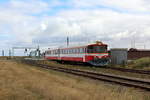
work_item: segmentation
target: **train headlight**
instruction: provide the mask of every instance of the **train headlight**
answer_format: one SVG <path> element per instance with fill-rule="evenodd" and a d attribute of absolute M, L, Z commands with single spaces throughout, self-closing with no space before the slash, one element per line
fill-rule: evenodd
<path fill-rule="evenodd" d="M 96 60 L 100 58 L 98 56 L 94 56 L 94 60 Z"/>

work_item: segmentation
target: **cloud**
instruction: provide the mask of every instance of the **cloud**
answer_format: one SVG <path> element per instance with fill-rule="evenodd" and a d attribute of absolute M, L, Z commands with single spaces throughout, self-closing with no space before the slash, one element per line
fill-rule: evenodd
<path fill-rule="evenodd" d="M 63 2 L 58 0 L 55 0 L 47 2 L 43 0 L 9 0 L 11 1 L 6 3 L 0 4 L 0 34 L 5 34 L 9 35 L 9 38 L 5 36 L 6 40 L 0 35 L 0 42 L 4 45 L 0 44 L 2 48 L 8 48 L 8 46 L 4 44 L 10 44 L 9 48 L 12 46 L 34 46 L 39 44 L 43 47 L 54 46 L 54 45 L 61 46 L 66 46 L 66 37 L 68 36 L 70 37 L 70 41 L 73 45 L 75 44 L 79 44 L 96 41 L 96 40 L 100 40 L 109 44 L 110 47 L 131 47 L 131 43 L 134 38 L 137 43 L 142 43 L 147 45 L 147 48 L 150 48 L 148 45 L 150 44 L 149 40 L 150 36 L 149 32 L 150 30 L 150 16 L 148 13 L 149 6 L 148 1 L 144 0 L 135 0 L 131 1 L 127 0 L 120 1 L 116 0 L 109 1 L 99 0 L 94 1 L 88 0 L 83 0 L 81 1 L 75 0 Z M 72 6 L 72 8 L 64 9 L 63 6 Z M 49 14 L 52 10 L 56 14 Z M 56 10 L 57 7 L 60 10 Z"/>
<path fill-rule="evenodd" d="M 97 7 L 101 8 L 113 10 L 123 12 L 138 12 L 136 13 L 141 12 L 149 12 L 150 5 L 149 4 L 150 2 L 147 0 L 120 0 L 122 1 L 118 0 L 95 0 L 94 2 L 90 0 L 73 0 L 71 1 L 70 1 L 68 5 L 72 5 L 73 6 L 76 8 L 99 8 Z"/>
<path fill-rule="evenodd" d="M 134 38 L 139 39 L 134 41 L 142 42 L 144 43 L 145 40 L 139 38 L 150 38 L 148 33 L 149 29 L 150 20 L 149 19 L 149 15 L 136 15 L 132 14 L 120 13 L 108 10 L 96 10 L 92 11 L 86 10 L 88 11 L 78 10 L 71 10 L 69 11 L 63 11 L 56 16 L 55 17 L 51 17 L 43 18 L 43 19 L 47 24 L 47 29 L 43 31 L 40 31 L 39 35 L 38 35 L 32 40 L 36 41 L 38 40 L 44 43 L 49 43 L 58 42 L 58 45 L 60 45 L 59 43 L 65 44 L 65 40 L 67 36 L 70 36 L 72 42 L 81 43 L 79 42 L 88 41 L 92 41 L 101 40 L 110 44 L 111 48 L 115 46 L 113 45 L 119 43 L 118 47 L 130 47 L 131 40 Z M 126 43 L 123 45 L 121 44 Z"/>

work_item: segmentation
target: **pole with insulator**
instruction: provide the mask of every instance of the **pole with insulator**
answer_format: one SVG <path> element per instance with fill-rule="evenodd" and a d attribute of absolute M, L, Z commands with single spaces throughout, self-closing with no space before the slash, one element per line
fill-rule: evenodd
<path fill-rule="evenodd" d="M 69 37 L 67 37 L 67 48 L 69 45 Z"/>

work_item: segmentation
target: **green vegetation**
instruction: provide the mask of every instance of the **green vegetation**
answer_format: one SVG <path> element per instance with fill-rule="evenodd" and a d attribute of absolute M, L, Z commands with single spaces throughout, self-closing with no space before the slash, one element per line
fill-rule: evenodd
<path fill-rule="evenodd" d="M 146 57 L 142 58 L 129 62 L 128 66 L 129 68 L 142 69 L 150 69 L 150 57 Z"/>

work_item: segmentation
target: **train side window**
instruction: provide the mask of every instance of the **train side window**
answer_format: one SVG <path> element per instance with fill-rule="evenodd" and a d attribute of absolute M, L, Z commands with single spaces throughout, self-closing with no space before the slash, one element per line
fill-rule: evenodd
<path fill-rule="evenodd" d="M 82 48 L 82 53 L 84 53 L 84 48 Z"/>
<path fill-rule="evenodd" d="M 61 48 L 59 52 L 60 52 L 61 55 Z"/>
<path fill-rule="evenodd" d="M 75 50 L 75 53 L 77 53 L 77 47 Z"/>
<path fill-rule="evenodd" d="M 82 53 L 81 47 L 80 49 L 80 53 Z"/>
<path fill-rule="evenodd" d="M 84 53 L 84 48 L 82 48 L 82 53 Z"/>
<path fill-rule="evenodd" d="M 82 53 L 82 48 L 80 48 L 80 53 Z"/>
<path fill-rule="evenodd" d="M 77 53 L 79 53 L 79 48 L 77 48 Z"/>
<path fill-rule="evenodd" d="M 87 53 L 87 49 L 85 47 L 85 53 Z"/>
<path fill-rule="evenodd" d="M 65 55 L 67 52 L 67 50 L 65 50 Z"/>
<path fill-rule="evenodd" d="M 79 50 L 80 50 L 79 48 L 77 49 L 78 51 L 79 54 Z"/>
<path fill-rule="evenodd" d="M 83 48 L 83 52 L 85 53 L 85 48 Z"/>
<path fill-rule="evenodd" d="M 56 50 L 56 54 L 58 54 L 58 50 Z"/>
<path fill-rule="evenodd" d="M 81 53 L 81 48 L 79 48 L 79 53 Z"/>

